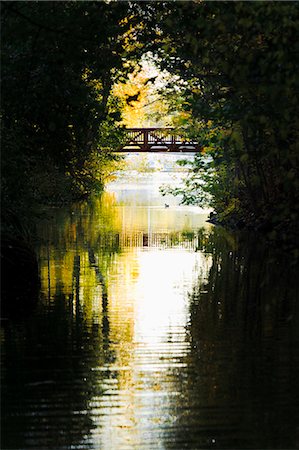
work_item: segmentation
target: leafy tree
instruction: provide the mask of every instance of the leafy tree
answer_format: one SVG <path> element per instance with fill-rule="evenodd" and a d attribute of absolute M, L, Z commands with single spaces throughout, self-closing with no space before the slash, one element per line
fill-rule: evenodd
<path fill-rule="evenodd" d="M 161 30 L 156 50 L 160 56 L 160 67 L 180 77 L 180 86 L 170 86 L 173 102 L 178 101 L 189 114 L 188 132 L 209 148 L 207 163 L 214 172 L 209 185 L 202 185 L 202 190 L 208 189 L 213 198 L 213 205 L 220 218 L 236 223 L 241 219 L 247 224 L 271 229 L 287 225 L 295 229 L 299 214 L 298 183 L 298 83 L 298 4 L 289 2 L 208 2 L 188 1 L 157 5 Z M 199 156 L 195 161 L 188 188 L 197 190 L 197 174 L 203 163 L 204 156 Z M 201 195 L 195 195 L 194 201 L 200 203 Z M 208 144 L 202 134 L 212 137 Z M 210 133 L 212 129 L 217 130 L 216 134 Z"/>
<path fill-rule="evenodd" d="M 295 228 L 299 214 L 298 177 L 298 4 L 293 2 L 211 2 L 191 0 L 167 2 L 2 2 L 2 165 L 3 171 L 2 184 L 4 205 L 31 203 L 32 199 L 61 197 L 61 191 L 70 192 L 73 198 L 90 193 L 92 189 L 100 187 L 111 169 L 112 157 L 108 150 L 122 141 L 121 128 L 114 127 L 120 119 L 121 102 L 111 94 L 114 85 L 127 79 L 143 53 L 152 52 L 162 71 L 167 70 L 171 75 L 168 85 L 163 91 L 170 102 L 175 125 L 188 135 L 201 141 L 204 151 L 195 160 L 185 192 L 186 201 L 201 203 L 209 198 L 220 219 L 233 223 L 241 222 L 255 226 Z M 198 182 L 200 172 L 205 174 L 205 183 Z M 52 192 L 52 178 L 57 181 L 57 190 Z M 179 108 L 185 113 L 179 116 L 173 112 Z M 50 189 L 47 195 L 41 188 L 45 178 L 45 190 Z M 137 91 L 129 94 L 133 103 Z"/>
<path fill-rule="evenodd" d="M 84 2 L 2 2 L 2 192 L 3 206 L 26 210 L 29 204 L 35 201 L 54 201 L 75 198 L 88 194 L 94 189 L 101 187 L 114 159 L 110 151 L 122 141 L 122 131 L 117 125 L 121 118 L 119 101 L 111 95 L 111 87 L 118 79 L 126 77 L 132 69 L 129 61 L 137 50 L 136 45 L 128 45 L 128 35 L 135 19 L 127 20 L 130 7 L 129 3 Z"/>

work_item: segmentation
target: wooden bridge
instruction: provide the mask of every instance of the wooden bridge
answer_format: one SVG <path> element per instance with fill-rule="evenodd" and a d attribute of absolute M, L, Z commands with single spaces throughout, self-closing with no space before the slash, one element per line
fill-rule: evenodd
<path fill-rule="evenodd" d="M 124 146 L 117 150 L 117 152 L 150 152 L 154 153 L 161 152 L 192 152 L 194 153 L 202 151 L 198 142 L 187 140 L 177 135 L 174 129 L 169 127 L 170 128 L 127 128 L 126 130 L 127 140 Z"/>

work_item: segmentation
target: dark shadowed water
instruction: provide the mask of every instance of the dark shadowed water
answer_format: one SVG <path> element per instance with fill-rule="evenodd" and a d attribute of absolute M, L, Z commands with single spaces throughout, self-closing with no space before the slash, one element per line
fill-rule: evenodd
<path fill-rule="evenodd" d="M 141 180 L 113 183 L 102 197 L 64 210 L 53 210 L 51 219 L 41 225 L 38 249 L 42 288 L 39 306 L 25 318 L 2 321 L 2 449 L 36 450 L 89 449 L 294 449 L 299 447 L 299 326 L 298 269 L 289 258 L 273 248 L 266 248 L 257 236 L 230 234 L 205 222 L 207 214 L 197 208 L 178 206 L 177 201 L 159 196 L 157 175 L 150 175 Z"/>

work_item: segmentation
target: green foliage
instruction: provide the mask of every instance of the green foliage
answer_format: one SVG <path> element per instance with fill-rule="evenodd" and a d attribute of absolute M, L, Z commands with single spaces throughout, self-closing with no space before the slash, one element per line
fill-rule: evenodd
<path fill-rule="evenodd" d="M 41 202 L 57 203 L 77 199 L 101 188 L 109 171 L 113 169 L 116 159 L 110 152 L 121 143 L 122 131 L 118 124 L 121 118 L 120 107 L 117 101 L 111 94 L 111 87 L 118 78 L 125 77 L 131 69 L 124 56 L 133 57 L 134 47 L 126 48 L 126 36 L 134 20 L 133 16 L 130 24 L 124 21 L 129 11 L 129 5 L 125 3 L 116 5 L 103 2 L 2 2 L 1 28 L 2 46 L 2 102 L 1 106 L 2 124 L 2 209 L 13 208 L 22 214 L 31 205 Z"/>
<path fill-rule="evenodd" d="M 59 186 L 73 198 L 85 196 L 102 186 L 116 164 L 110 151 L 122 141 L 122 130 L 118 125 L 121 107 L 111 93 L 112 84 L 122 81 L 135 69 L 141 54 L 150 51 L 159 65 L 170 73 L 168 86 L 163 90 L 180 133 L 201 143 L 204 152 L 194 159 L 184 188 L 175 192 L 183 194 L 184 203 L 211 204 L 221 220 L 228 222 L 241 222 L 257 227 L 267 224 L 271 230 L 279 228 L 295 229 L 299 218 L 298 94 L 299 90 L 298 63 L 298 4 L 293 2 L 212 2 L 195 0 L 168 2 L 2 2 L 2 181 L 4 205 L 27 205 L 33 200 L 60 197 Z M 184 113 L 179 116 L 173 113 L 179 108 Z M 49 183 L 55 177 L 58 183 Z"/>
<path fill-rule="evenodd" d="M 202 160 L 204 156 L 196 158 L 186 185 L 186 190 L 194 195 L 189 198 L 196 203 L 202 204 L 201 193 L 208 190 L 212 198 L 211 202 L 220 219 L 244 222 L 255 227 L 267 225 L 270 229 L 286 226 L 295 228 L 299 218 L 299 203 L 298 100 L 299 85 L 298 66 L 298 33 L 299 25 L 298 4 L 293 2 L 207 2 L 187 1 L 158 7 L 161 26 L 160 41 L 160 67 L 180 77 L 179 91 L 177 86 L 170 86 L 167 93 L 172 99 L 172 110 L 179 103 L 188 114 L 188 121 L 183 124 L 186 132 L 208 147 L 206 163 L 212 170 L 204 185 L 198 184 L 198 175 L 202 169 Z M 217 134 L 211 135 L 211 128 L 217 130 Z"/>

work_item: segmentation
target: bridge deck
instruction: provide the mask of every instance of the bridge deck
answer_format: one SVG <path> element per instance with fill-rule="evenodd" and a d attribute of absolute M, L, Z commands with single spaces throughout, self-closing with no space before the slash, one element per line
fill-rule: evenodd
<path fill-rule="evenodd" d="M 126 128 L 127 141 L 124 146 L 117 150 L 117 152 L 150 152 L 154 153 L 161 152 L 192 152 L 196 153 L 201 151 L 201 147 L 198 142 L 187 140 L 176 134 L 173 128 Z"/>

